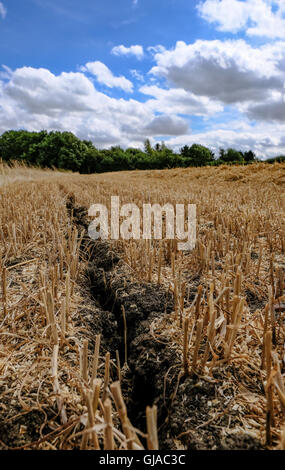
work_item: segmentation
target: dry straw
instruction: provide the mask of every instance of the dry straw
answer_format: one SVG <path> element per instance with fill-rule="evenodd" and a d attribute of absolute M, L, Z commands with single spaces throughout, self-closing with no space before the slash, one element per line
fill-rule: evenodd
<path fill-rule="evenodd" d="M 216 397 L 215 410 L 210 426 L 223 426 L 219 418 L 224 412 L 223 394 L 232 389 L 233 406 L 228 411 L 227 432 L 247 429 L 259 442 L 262 435 L 270 448 L 284 448 L 284 309 L 285 224 L 284 164 L 268 165 L 261 163 L 256 165 L 182 169 L 97 175 L 64 175 L 21 167 L 13 168 L 2 167 L 5 183 L 0 190 L 0 215 L 1 317 L 0 386 L 5 387 L 4 402 L 9 402 L 8 410 L 0 409 L 0 418 L 14 426 L 16 414 L 38 410 L 41 415 L 56 416 L 50 423 L 43 418 L 34 443 L 24 434 L 23 448 L 69 449 L 76 448 L 97 449 L 106 447 L 139 449 L 143 447 L 137 432 L 129 421 L 120 385 L 124 377 L 118 353 L 104 350 L 98 333 L 90 330 L 90 317 L 96 318 L 97 308 L 82 290 L 86 261 L 79 258 L 83 234 L 75 229 L 66 210 L 67 195 L 74 192 L 77 204 L 88 208 L 95 201 L 109 204 L 111 194 L 119 194 L 123 202 L 135 202 L 140 208 L 142 203 L 197 203 L 197 246 L 193 251 L 179 254 L 176 240 L 138 240 L 111 243 L 112 250 L 119 254 L 130 277 L 135 281 L 152 282 L 174 293 L 174 312 L 169 313 L 169 304 L 161 307 L 161 313 L 151 325 L 153 341 L 164 342 L 180 354 L 183 371 L 192 377 L 184 379 L 210 381 Z M 147 412 L 147 446 L 157 448 L 156 410 L 150 407 Z M 124 363 L 127 359 L 127 310 L 122 312 L 124 329 Z M 197 413 L 197 431 L 200 437 L 209 424 Z M 115 357 L 119 382 L 112 384 L 112 365 Z M 87 348 L 95 341 L 92 360 Z M 165 381 L 171 381 L 175 368 L 171 368 Z M 12 447 L 16 444 L 6 441 L 0 445 Z M 184 425 L 191 431 L 191 420 Z M 30 184 L 17 184 L 25 179 Z M 78 354 L 78 344 L 81 350 L 81 361 Z M 266 385 L 265 395 L 261 383 Z M 176 445 L 183 445 L 178 438 Z"/>

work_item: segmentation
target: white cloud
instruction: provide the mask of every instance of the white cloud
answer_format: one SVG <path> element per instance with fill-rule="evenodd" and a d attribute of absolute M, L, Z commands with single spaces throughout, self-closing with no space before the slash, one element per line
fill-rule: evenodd
<path fill-rule="evenodd" d="M 154 115 L 147 107 L 135 100 L 114 99 L 96 90 L 92 82 L 82 73 L 63 73 L 56 76 L 46 69 L 37 69 L 29 67 L 24 67 L 15 70 L 7 83 L 0 82 L 0 105 L 1 109 L 0 126 L 0 133 L 12 128 L 25 128 L 29 130 L 40 130 L 44 128 L 48 130 L 69 130 L 82 138 L 91 139 L 99 146 L 106 146 L 115 144 L 127 145 L 132 139 L 133 135 L 137 135 L 139 129 L 143 129 L 147 123 L 153 119 Z M 124 130 L 124 126 L 127 121 L 129 128 L 129 135 Z M 139 143 L 144 140 L 141 137 Z"/>
<path fill-rule="evenodd" d="M 113 98 L 97 90 L 90 73 L 103 83 L 108 82 L 110 86 L 125 86 L 124 82 L 112 81 L 126 77 L 115 77 L 103 63 L 88 63 L 78 72 L 63 72 L 57 76 L 45 68 L 24 67 L 12 70 L 5 66 L 0 76 L 0 133 L 10 129 L 24 128 L 28 130 L 68 130 L 81 138 L 91 140 L 100 148 L 115 145 L 141 147 L 146 136 L 150 136 L 153 143 L 162 136 L 171 136 L 166 144 L 176 149 L 186 144 L 197 142 L 217 150 L 221 147 L 231 146 L 245 150 L 252 149 L 260 156 L 269 156 L 285 153 L 285 108 L 284 95 L 285 69 L 284 42 L 279 42 L 253 48 L 242 41 L 198 41 L 193 44 L 178 43 L 172 51 L 165 50 L 155 55 L 156 66 L 151 70 L 155 75 L 167 78 L 168 86 L 146 84 L 138 90 L 144 95 L 144 100 Z M 191 116 L 203 117 L 199 122 L 204 131 L 193 133 L 189 127 Z M 213 125 L 215 113 L 219 113 L 217 122 Z M 235 116 L 235 121 L 228 122 L 228 116 Z"/>
<path fill-rule="evenodd" d="M 156 97 L 148 103 L 154 109 L 169 113 L 171 108 L 178 114 L 190 114 L 207 116 L 222 110 L 221 104 L 235 106 L 236 110 L 246 115 L 252 120 L 285 123 L 285 104 L 284 100 L 285 68 L 285 42 L 283 41 L 269 43 L 258 47 L 252 47 L 243 40 L 224 41 L 215 40 L 211 41 L 197 41 L 189 46 L 180 40 L 173 50 L 166 50 L 155 55 L 156 66 L 151 69 L 151 73 L 159 77 L 164 77 L 168 82 L 170 89 L 166 90 L 156 87 L 141 87 L 140 92 Z"/>
<path fill-rule="evenodd" d="M 140 87 L 139 91 L 144 94 L 154 97 L 156 99 L 152 99 L 147 102 L 148 107 L 157 112 L 163 112 L 167 114 L 175 113 L 176 114 L 203 116 L 210 116 L 223 110 L 223 106 L 219 103 L 217 101 L 211 100 L 207 97 L 200 96 L 196 96 L 192 93 L 180 88 L 163 89 L 156 86 L 145 86 Z"/>
<path fill-rule="evenodd" d="M 218 29 L 222 31 L 229 31 L 234 33 L 245 27 L 249 18 L 247 8 L 245 3 L 235 0 L 207 0 L 204 2 L 199 3 L 197 7 L 199 12 L 203 19 L 211 23 L 218 23 Z"/>
<path fill-rule="evenodd" d="M 231 147 L 244 151 L 253 150 L 259 158 L 264 159 L 281 154 L 285 155 L 284 125 L 269 124 L 260 124 L 252 127 L 249 122 L 239 123 L 229 122 L 223 126 L 217 126 L 204 132 L 190 134 L 185 136 L 172 137 L 167 143 L 172 146 L 175 150 L 179 150 L 184 145 L 191 145 L 194 143 L 199 143 L 212 149 L 218 156 L 219 148 L 227 148 Z"/>
<path fill-rule="evenodd" d="M 49 70 L 41 68 L 37 69 L 30 67 L 22 67 L 14 71 L 11 76 L 10 80 L 4 87 L 5 95 L 14 100 L 15 104 L 32 113 L 39 114 L 55 114 L 58 110 L 63 111 L 84 111 L 90 109 L 89 98 L 93 91 L 93 85 L 82 73 L 63 73 L 58 76 L 53 75 Z"/>
<path fill-rule="evenodd" d="M 7 9 L 6 8 L 2 2 L 0 2 L 0 15 L 4 20 L 5 18 L 7 13 Z"/>
<path fill-rule="evenodd" d="M 245 30 L 248 36 L 259 36 L 271 38 L 285 38 L 285 13 L 284 0 L 247 0 L 243 1 L 237 0 L 207 0 L 198 4 L 198 11 L 202 18 L 211 23 L 217 23 L 217 30 L 235 33 L 241 30 Z"/>
<path fill-rule="evenodd" d="M 254 48 L 243 40 L 229 41 L 203 41 L 199 40 L 189 46 L 182 41 L 177 42 L 176 47 L 172 50 L 168 50 L 154 55 L 157 65 L 151 69 L 151 73 L 157 76 L 166 78 L 168 82 L 177 88 L 181 88 L 196 95 L 209 97 L 213 100 L 218 100 L 226 104 L 230 104 L 242 102 L 258 102 L 266 99 L 270 94 L 271 90 L 282 90 L 285 79 L 285 75 L 283 69 L 285 57 L 285 42 L 278 42 Z"/>
<path fill-rule="evenodd" d="M 107 147 L 111 145 L 134 146 L 141 146 L 147 134 L 152 136 L 159 135 L 178 135 L 187 131 L 189 123 L 173 114 L 157 116 L 148 102 L 142 103 L 132 99 L 128 100 L 112 98 L 97 90 L 91 80 L 82 73 L 64 72 L 57 76 L 43 68 L 22 67 L 11 72 L 8 81 L 0 81 L 0 133 L 10 129 L 24 128 L 31 131 L 37 131 L 43 129 L 52 130 L 71 131 L 81 138 L 91 140 L 99 147 Z"/>
<path fill-rule="evenodd" d="M 131 70 L 130 71 L 131 75 L 137 80 L 141 82 L 144 82 L 144 77 L 138 70 L 134 69 L 133 69 Z"/>
<path fill-rule="evenodd" d="M 117 77 L 113 75 L 109 68 L 106 65 L 99 61 L 93 62 L 88 62 L 85 66 L 81 67 L 81 71 L 85 72 L 87 71 L 96 77 L 98 82 L 105 85 L 110 88 L 116 87 L 121 89 L 127 92 L 133 92 L 133 85 L 131 81 L 122 76 Z"/>
<path fill-rule="evenodd" d="M 155 46 L 151 46 L 147 48 L 147 51 L 151 53 L 153 55 L 157 54 L 158 53 L 164 52 L 167 49 L 163 46 L 161 45 L 157 45 Z"/>
<path fill-rule="evenodd" d="M 143 47 L 140 45 L 133 45 L 129 47 L 125 47 L 124 45 L 120 45 L 112 48 L 111 52 L 113 55 L 120 56 L 134 56 L 138 59 L 142 59 L 144 54 Z"/>

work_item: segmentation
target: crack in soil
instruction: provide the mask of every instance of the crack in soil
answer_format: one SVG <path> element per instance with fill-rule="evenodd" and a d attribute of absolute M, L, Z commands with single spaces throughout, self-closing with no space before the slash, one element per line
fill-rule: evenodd
<path fill-rule="evenodd" d="M 104 341 L 112 355 L 118 348 L 121 360 L 125 354 L 124 335 L 124 325 L 122 311 L 124 306 L 127 325 L 127 341 L 128 373 L 122 377 L 122 386 L 128 409 L 129 418 L 134 426 L 145 432 L 145 406 L 156 404 L 158 408 L 159 441 L 160 449 L 175 449 L 179 446 L 185 449 L 262 449 L 261 442 L 249 434 L 240 430 L 240 421 L 236 413 L 230 409 L 228 396 L 219 395 L 217 384 L 198 378 L 185 377 L 182 373 L 182 359 L 174 344 L 156 340 L 152 333 L 151 325 L 153 321 L 171 313 L 174 307 L 172 294 L 161 287 L 150 283 L 132 281 L 131 269 L 110 248 L 106 241 L 93 241 L 87 237 L 83 237 L 81 249 L 84 257 L 88 253 L 89 259 L 86 275 L 91 296 L 100 306 L 99 312 L 104 317 L 98 320 Z M 86 208 L 75 206 L 74 196 L 67 199 L 67 209 L 78 229 L 87 229 L 90 222 Z M 211 400 L 219 400 L 216 411 L 217 418 L 213 418 L 213 410 Z M 217 372 L 215 379 L 223 380 L 223 376 Z M 239 430 L 234 430 L 235 426 L 239 426 Z M 228 414 L 224 411 L 229 407 Z M 228 432 L 223 431 L 226 427 Z"/>

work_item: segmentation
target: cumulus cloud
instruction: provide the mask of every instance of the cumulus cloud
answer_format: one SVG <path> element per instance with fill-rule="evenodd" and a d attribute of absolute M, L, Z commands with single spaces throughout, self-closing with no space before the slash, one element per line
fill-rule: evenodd
<path fill-rule="evenodd" d="M 133 85 L 131 81 L 127 79 L 123 76 L 116 77 L 106 65 L 99 61 L 93 62 L 88 62 L 85 66 L 81 67 L 81 71 L 90 73 L 95 76 L 98 82 L 105 85 L 110 88 L 118 87 L 127 92 L 133 92 Z"/>
<path fill-rule="evenodd" d="M 53 75 L 49 70 L 43 68 L 35 69 L 31 67 L 22 67 L 13 72 L 10 80 L 4 88 L 6 96 L 10 97 L 19 105 L 29 112 L 37 114 L 43 114 L 56 112 L 57 110 L 66 111 L 82 111 L 90 109 L 89 103 L 88 99 L 93 90 L 92 83 L 81 73 L 63 73 L 58 76 Z"/>
<path fill-rule="evenodd" d="M 186 144 L 190 146 L 194 143 L 199 143 L 211 148 L 218 156 L 219 148 L 227 148 L 232 147 L 244 151 L 253 150 L 259 158 L 264 159 L 281 154 L 285 155 L 284 125 L 278 125 L 274 124 L 270 125 L 260 123 L 259 125 L 253 126 L 248 122 L 242 124 L 235 127 L 235 123 L 230 122 L 222 128 L 217 126 L 204 132 L 195 133 L 180 137 L 180 136 L 171 138 L 168 142 L 175 150 L 179 150 L 182 146 Z"/>
<path fill-rule="evenodd" d="M 63 72 L 57 76 L 45 68 L 23 67 L 13 70 L 5 66 L 0 74 L 0 133 L 10 129 L 25 128 L 29 130 L 65 130 L 73 132 L 80 138 L 91 140 L 100 148 L 115 145 L 141 147 L 147 135 L 155 144 L 155 139 L 166 138 L 169 146 L 177 150 L 184 144 L 201 143 L 217 151 L 219 147 L 234 147 L 244 150 L 252 149 L 261 157 L 285 153 L 285 104 L 284 100 L 285 64 L 284 42 L 276 42 L 257 47 L 251 47 L 243 41 L 197 41 L 189 46 L 180 41 L 173 50 L 161 50 L 154 55 L 155 65 L 151 71 L 152 76 L 159 78 L 160 85 L 150 85 L 149 75 L 145 76 L 146 83 L 138 90 L 144 95 L 143 100 L 114 98 L 96 88 L 96 82 L 91 75 L 95 76 L 97 81 L 111 87 L 119 87 L 127 91 L 132 91 L 132 83 L 124 77 L 116 77 L 102 62 L 89 62 L 77 72 Z M 191 130 L 186 116 L 201 116 L 200 120 L 192 121 L 191 126 L 198 121 L 200 131 Z M 133 70 L 132 75 L 139 80 L 139 72 Z M 235 121 L 226 121 L 230 115 L 236 117 Z M 216 125 L 213 117 L 219 113 Z"/>
<path fill-rule="evenodd" d="M 3 18 L 1 19 L 5 19 L 7 13 L 7 9 L 6 8 L 2 2 L 0 2 L 0 16 Z"/>
<path fill-rule="evenodd" d="M 113 55 L 120 56 L 134 56 L 138 59 L 142 59 L 144 55 L 143 47 L 140 45 L 133 45 L 129 47 L 125 47 L 124 45 L 120 45 L 112 48 L 111 52 Z"/>
<path fill-rule="evenodd" d="M 223 107 L 219 102 L 212 100 L 204 96 L 196 96 L 192 93 L 180 88 L 163 89 L 155 85 L 149 86 L 145 85 L 140 88 L 139 91 L 144 94 L 155 98 L 148 101 L 146 105 L 152 109 L 159 112 L 181 114 L 186 115 L 209 116 L 222 111 Z"/>
<path fill-rule="evenodd" d="M 170 113 L 170 106 L 176 114 L 191 114 L 208 116 L 216 112 L 222 111 L 221 105 L 231 105 L 251 119 L 258 121 L 264 121 L 285 122 L 284 94 L 285 74 L 285 41 L 277 41 L 254 47 L 242 40 L 220 41 L 199 41 L 188 45 L 181 41 L 177 43 L 175 48 L 171 50 L 166 50 L 155 55 L 156 65 L 150 70 L 154 76 L 163 77 L 167 80 L 169 87 L 168 91 L 157 87 L 142 87 L 139 91 L 157 98 L 149 103 L 155 109 Z"/>
<path fill-rule="evenodd" d="M 41 68 L 23 67 L 10 72 L 9 79 L 0 81 L 0 133 L 10 129 L 24 128 L 31 131 L 44 129 L 51 130 L 71 131 L 81 138 L 91 140 L 99 147 L 107 147 L 111 145 L 134 146 L 142 146 L 147 131 L 152 136 L 165 134 L 177 135 L 187 129 L 185 121 L 173 115 L 157 119 L 156 114 L 148 103 L 142 103 L 136 100 L 115 99 L 97 90 L 91 80 L 81 72 L 64 72 L 57 76 L 48 70 Z"/>
<path fill-rule="evenodd" d="M 157 65 L 150 70 L 152 74 L 166 78 L 170 84 L 200 96 L 207 96 L 212 99 L 219 100 L 224 103 L 228 104 L 246 101 L 258 101 L 266 99 L 271 90 L 283 90 L 284 78 L 278 66 L 284 60 L 285 52 L 285 42 L 279 42 L 254 48 L 243 40 L 229 41 L 200 41 L 188 45 L 181 41 L 177 42 L 175 49 L 162 52 L 155 55 Z"/>
<path fill-rule="evenodd" d="M 285 9 L 283 0 L 247 0 L 243 1 L 239 0 L 207 0 L 198 4 L 198 11 L 202 18 L 211 23 L 217 23 L 217 30 L 235 33 L 241 30 L 245 30 L 248 36 L 261 36 L 271 38 L 285 38 Z"/>

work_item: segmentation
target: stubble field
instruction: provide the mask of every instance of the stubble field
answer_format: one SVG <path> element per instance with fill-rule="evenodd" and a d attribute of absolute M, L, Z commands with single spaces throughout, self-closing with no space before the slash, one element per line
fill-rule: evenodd
<path fill-rule="evenodd" d="M 0 305 L 0 449 L 7 449 L 272 449 L 285 449 L 285 218 L 285 164 L 258 164 L 246 166 L 227 166 L 169 170 L 121 172 L 88 176 L 20 168 L 8 169 L 2 166 L 0 175 L 0 266 L 1 272 Z M 134 203 L 141 208 L 143 203 L 197 204 L 197 244 L 191 252 L 178 251 L 176 240 L 91 241 L 86 231 L 90 222 L 87 211 L 91 204 L 100 203 L 110 207 L 110 196 L 119 196 L 121 204 Z"/>

